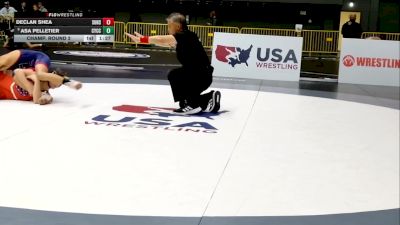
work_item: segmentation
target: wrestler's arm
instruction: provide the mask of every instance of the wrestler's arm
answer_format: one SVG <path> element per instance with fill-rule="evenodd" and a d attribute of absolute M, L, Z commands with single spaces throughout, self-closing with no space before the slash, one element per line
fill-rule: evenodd
<path fill-rule="evenodd" d="M 47 82 L 52 82 L 60 86 L 63 82 L 64 77 L 51 73 L 50 73 L 43 72 L 34 74 L 36 73 L 33 70 L 29 69 L 24 69 L 25 75 L 30 76 L 30 75 L 35 74 L 37 77 L 40 83 L 40 87 L 41 91 L 45 90 L 46 91 L 42 92 L 41 96 L 38 101 L 39 105 L 44 105 L 52 103 L 53 99 L 53 98 L 48 91 L 49 87 Z"/>
<path fill-rule="evenodd" d="M 40 80 L 37 76 L 33 71 L 34 70 L 24 69 L 16 69 L 14 72 L 14 79 L 15 83 L 23 89 L 27 91 L 33 97 L 33 101 L 34 103 L 44 105 L 52 102 L 52 98 L 48 93 L 47 95 L 49 96 L 43 96 L 41 90 L 41 84 Z"/>
<path fill-rule="evenodd" d="M 48 81 L 58 85 L 59 86 L 63 83 L 64 77 L 61 76 L 53 73 L 49 73 L 45 72 L 36 73 L 31 69 L 16 69 L 18 70 L 22 70 L 24 74 L 25 77 L 30 75 L 34 74 L 38 77 L 39 81 Z M 17 82 L 16 77 L 19 81 L 20 80 L 24 80 L 23 79 L 21 74 L 17 77 L 15 72 L 14 78 L 15 82 L 21 87 L 24 88 L 24 87 L 20 85 L 25 85 L 23 84 L 19 85 Z"/>
<path fill-rule="evenodd" d="M 175 47 L 177 43 L 175 37 L 172 35 L 158 35 L 154 36 L 149 36 L 148 38 L 148 42 L 149 44 L 153 44 L 158 46 L 167 47 Z M 126 35 L 132 39 L 135 43 L 139 43 L 141 42 L 140 39 L 144 36 L 138 33 L 136 31 L 134 35 L 133 34 L 125 33 Z"/>
<path fill-rule="evenodd" d="M 44 105 L 49 104 L 53 101 L 53 99 L 51 95 L 47 92 L 42 92 L 42 83 L 39 79 L 36 74 L 32 74 L 27 77 L 31 80 L 34 80 L 34 85 L 33 98 L 33 102 L 36 104 Z"/>
<path fill-rule="evenodd" d="M 14 78 L 13 76 L 14 81 L 18 86 L 27 91 L 32 96 L 33 96 L 34 84 L 31 83 L 28 79 L 24 69 L 17 69 L 15 70 L 14 71 Z"/>
<path fill-rule="evenodd" d="M 27 91 L 33 97 L 33 101 L 35 104 L 39 104 L 39 100 L 41 96 L 41 93 L 40 82 L 38 78 L 35 74 L 32 74 L 28 76 L 27 77 L 23 69 L 17 69 L 13 72 L 15 73 L 14 78 L 15 83 L 23 89 Z"/>
<path fill-rule="evenodd" d="M 28 78 L 33 81 L 33 93 L 32 98 L 33 96 L 33 102 L 36 104 L 43 104 L 40 101 L 40 99 L 42 95 L 40 84 L 40 82 L 36 75 L 34 74 L 30 75 L 29 74 Z"/>

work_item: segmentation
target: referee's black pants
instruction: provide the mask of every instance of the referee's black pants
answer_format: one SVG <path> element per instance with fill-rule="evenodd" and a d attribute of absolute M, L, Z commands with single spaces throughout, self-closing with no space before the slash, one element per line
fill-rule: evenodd
<path fill-rule="evenodd" d="M 211 86 L 212 80 L 213 66 L 208 66 L 210 67 L 204 68 L 189 69 L 183 67 L 171 70 L 168 75 L 168 79 L 170 83 L 175 103 L 176 102 L 181 102 L 186 100 L 189 105 L 196 107 L 201 106 L 202 109 L 206 108 L 209 100 L 211 98 L 210 93 L 202 95 L 200 94 Z"/>

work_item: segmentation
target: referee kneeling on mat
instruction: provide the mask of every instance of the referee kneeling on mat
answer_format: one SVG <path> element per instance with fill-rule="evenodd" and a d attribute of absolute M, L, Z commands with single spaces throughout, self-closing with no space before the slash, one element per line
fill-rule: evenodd
<path fill-rule="evenodd" d="M 202 92 L 209 88 L 212 82 L 212 75 L 214 68 L 211 66 L 210 61 L 199 39 L 195 33 L 189 30 L 186 21 L 185 16 L 179 13 L 173 13 L 167 18 L 169 35 L 149 36 L 144 36 L 136 32 L 133 34 L 126 33 L 135 43 L 147 43 L 165 47 L 176 47 L 177 58 L 183 67 L 171 70 L 168 76 L 175 102 L 179 102 L 180 109 L 173 110 L 178 114 L 195 114 L 201 112 L 218 112 L 220 108 L 221 93 L 218 91 L 211 91 L 203 95 Z"/>

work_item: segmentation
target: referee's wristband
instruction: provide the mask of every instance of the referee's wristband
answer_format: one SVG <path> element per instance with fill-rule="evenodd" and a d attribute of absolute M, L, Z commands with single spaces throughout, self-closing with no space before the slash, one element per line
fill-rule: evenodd
<path fill-rule="evenodd" d="M 149 42 L 149 36 L 143 36 L 141 37 L 140 38 L 140 42 L 143 43 L 148 44 Z"/>

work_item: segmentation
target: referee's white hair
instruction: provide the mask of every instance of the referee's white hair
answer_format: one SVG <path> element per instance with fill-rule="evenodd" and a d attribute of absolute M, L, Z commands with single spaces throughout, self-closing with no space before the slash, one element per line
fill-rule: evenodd
<path fill-rule="evenodd" d="M 180 24 L 182 26 L 182 30 L 187 30 L 188 28 L 188 27 L 187 23 L 186 18 L 183 14 L 179 13 L 175 13 L 177 12 L 173 13 L 172 13 L 168 16 L 166 20 L 172 22 Z"/>

